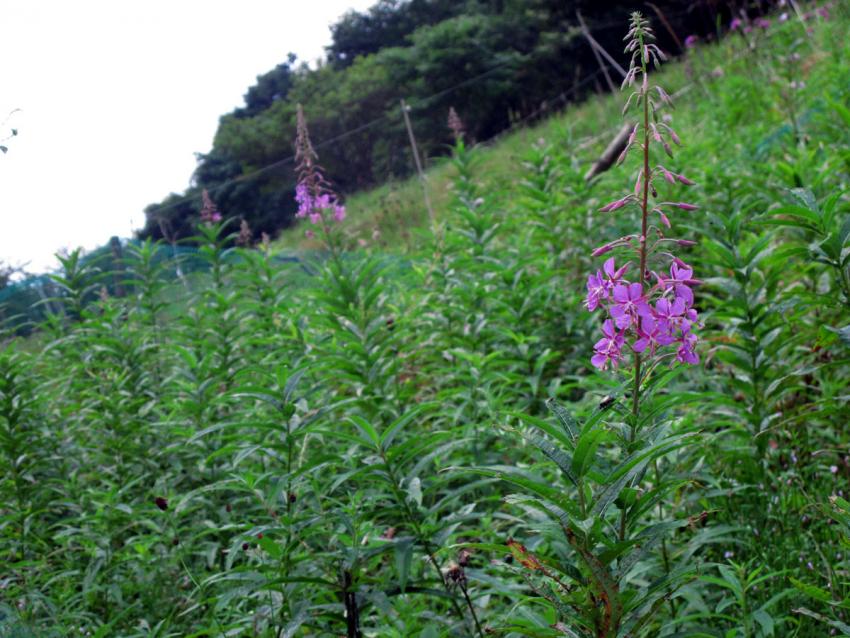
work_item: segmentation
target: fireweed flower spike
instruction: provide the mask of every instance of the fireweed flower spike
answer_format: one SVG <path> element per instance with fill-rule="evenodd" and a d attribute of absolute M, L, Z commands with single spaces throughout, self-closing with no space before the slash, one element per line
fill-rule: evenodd
<path fill-rule="evenodd" d="M 641 233 L 607 243 L 592 251 L 594 257 L 614 251 L 628 251 L 637 262 L 637 269 L 629 279 L 625 278 L 628 263 L 617 270 L 613 256 L 606 261 L 603 268 L 588 277 L 585 304 L 589 311 L 602 310 L 606 316 L 602 326 L 603 338 L 595 343 L 591 363 L 600 370 L 622 366 L 629 348 L 634 358 L 634 386 L 633 409 L 637 414 L 643 359 L 666 356 L 670 360 L 685 364 L 695 364 L 700 361 L 695 349 L 698 340 L 694 330 L 700 326 L 692 288 L 701 282 L 694 278 L 693 268 L 672 253 L 655 251 L 663 240 L 668 247 L 695 245 L 691 240 L 662 237 L 650 246 L 647 239 L 650 213 L 659 214 L 664 227 L 672 227 L 670 216 L 677 211 L 691 212 L 699 209 L 694 204 L 678 201 L 657 201 L 657 186 L 667 183 L 667 188 L 691 187 L 695 182 L 676 171 L 650 161 L 661 153 L 673 157 L 672 148 L 681 144 L 679 137 L 667 123 L 657 121 L 653 96 L 660 96 L 663 104 L 671 104 L 670 96 L 660 87 L 650 86 L 647 72 L 650 65 L 658 65 L 664 56 L 653 43 L 654 38 L 648 23 L 638 12 L 632 15 L 626 51 L 633 56 L 624 86 L 637 87 L 627 101 L 625 112 L 634 107 L 642 111 L 639 123 L 632 132 L 621 160 L 634 148 L 640 151 L 642 160 L 632 192 L 600 208 L 605 213 L 630 209 L 636 205 L 641 215 Z M 651 263 L 659 272 L 647 270 Z"/>
<path fill-rule="evenodd" d="M 298 208 L 295 217 L 299 219 L 309 218 L 310 223 L 321 227 L 324 232 L 326 240 L 330 241 L 331 222 L 342 222 L 346 216 L 345 206 L 339 202 L 317 163 L 318 158 L 310 140 L 305 116 L 300 103 L 297 110 L 295 150 L 296 148 L 296 172 L 298 180 L 295 190 L 295 198 Z M 308 237 L 313 237 L 313 232 L 308 230 Z"/>
<path fill-rule="evenodd" d="M 203 188 L 202 193 L 202 207 L 200 213 L 200 218 L 202 222 L 209 225 L 220 222 L 223 217 L 210 197 L 207 190 Z"/>
<path fill-rule="evenodd" d="M 451 131 L 456 142 L 462 139 L 464 134 L 464 125 L 454 107 L 450 107 L 447 122 L 448 127 Z"/>

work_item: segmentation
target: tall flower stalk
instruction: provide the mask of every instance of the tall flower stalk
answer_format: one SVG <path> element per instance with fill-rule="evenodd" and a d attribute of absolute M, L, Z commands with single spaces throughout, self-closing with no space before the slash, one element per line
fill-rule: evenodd
<path fill-rule="evenodd" d="M 345 206 L 339 202 L 328 181 L 324 176 L 321 168 L 318 164 L 318 158 L 310 140 L 306 119 L 301 104 L 297 108 L 295 151 L 297 180 L 295 197 L 298 207 L 295 217 L 299 219 L 308 219 L 311 224 L 319 228 L 329 249 L 335 256 L 337 247 L 333 232 L 333 224 L 341 222 L 345 219 L 346 213 Z M 311 228 L 306 231 L 307 237 L 313 237 L 315 233 Z"/>
<path fill-rule="evenodd" d="M 660 177 L 671 185 L 693 186 L 691 179 L 655 163 L 654 146 L 673 158 L 672 145 L 681 145 L 679 137 L 670 125 L 657 117 L 657 101 L 672 107 L 672 100 L 663 88 L 649 83 L 649 65 L 658 66 L 664 56 L 654 43 L 654 36 L 646 20 L 638 12 L 631 15 L 631 28 L 626 37 L 626 51 L 633 56 L 622 88 L 637 86 L 626 102 L 624 114 L 634 107 L 640 110 L 640 122 L 636 124 L 618 161 L 622 163 L 634 147 L 641 151 L 641 161 L 632 192 L 602 207 L 600 211 L 609 212 L 636 206 L 640 213 L 640 234 L 623 237 L 599 247 L 592 254 L 598 256 L 614 251 L 625 253 L 627 261 L 617 268 L 615 255 L 608 258 L 601 269 L 588 277 L 586 306 L 591 312 L 601 308 L 608 314 L 602 325 L 603 338 L 595 344 L 591 363 L 599 369 L 616 368 L 624 364 L 629 349 L 633 358 L 632 439 L 638 419 L 641 384 L 653 366 L 664 359 L 675 357 L 675 362 L 692 364 L 700 362 L 695 350 L 697 339 L 694 329 L 699 325 L 692 287 L 700 282 L 694 278 L 692 268 L 671 251 L 676 247 L 694 245 L 692 241 L 667 237 L 664 232 L 672 226 L 668 214 L 674 211 L 695 211 L 697 206 L 679 201 L 659 201 L 656 183 Z M 632 268 L 637 260 L 637 272 L 631 280 L 625 277 Z M 669 265 L 669 272 L 658 272 L 649 268 Z"/>

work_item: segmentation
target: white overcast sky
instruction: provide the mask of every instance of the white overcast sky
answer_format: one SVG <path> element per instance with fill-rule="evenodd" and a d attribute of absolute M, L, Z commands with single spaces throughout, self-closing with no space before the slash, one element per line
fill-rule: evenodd
<path fill-rule="evenodd" d="M 0 157 L 0 260 L 15 264 L 28 262 L 30 272 L 54 267 L 53 253 L 64 247 L 94 248 L 113 235 L 125 237 L 144 224 L 143 207 L 186 188 L 196 164 L 194 152 L 209 152 L 219 116 L 242 104 L 242 97 L 257 76 L 270 70 L 292 51 L 302 60 L 315 61 L 330 42 L 329 26 L 348 9 L 366 10 L 376 0 L 0 0 L 0 120 L 17 107 L 5 128 L 18 128 L 19 135 L 5 143 L 10 151 Z"/>

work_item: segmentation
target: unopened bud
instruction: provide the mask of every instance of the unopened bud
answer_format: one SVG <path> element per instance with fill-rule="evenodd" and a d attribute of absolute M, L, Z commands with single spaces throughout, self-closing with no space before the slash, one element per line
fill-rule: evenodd
<path fill-rule="evenodd" d="M 599 209 L 600 212 L 608 212 L 616 210 L 625 206 L 628 200 L 628 197 L 624 197 L 624 198 L 614 201 L 606 205 Z"/>
<path fill-rule="evenodd" d="M 610 243 L 601 246 L 592 251 L 591 256 L 596 257 L 604 254 L 611 251 L 613 249 L 613 245 Z"/>
<path fill-rule="evenodd" d="M 687 211 L 691 211 L 698 210 L 698 206 L 692 204 L 681 202 L 671 203 L 671 205 L 683 210 Z"/>

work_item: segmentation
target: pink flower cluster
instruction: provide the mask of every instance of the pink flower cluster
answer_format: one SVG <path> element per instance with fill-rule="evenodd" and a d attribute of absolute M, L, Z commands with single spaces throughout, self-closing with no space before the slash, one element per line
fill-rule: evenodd
<path fill-rule="evenodd" d="M 223 217 L 210 197 L 207 190 L 203 188 L 202 193 L 202 207 L 200 213 L 200 218 L 203 223 L 208 224 L 219 223 Z"/>
<path fill-rule="evenodd" d="M 317 156 L 310 141 L 306 120 L 301 105 L 298 105 L 296 123 L 296 172 L 298 176 L 298 180 L 295 191 L 295 197 L 298 207 L 295 217 L 299 219 L 308 218 L 313 225 L 321 224 L 326 231 L 328 230 L 325 215 L 331 212 L 333 220 L 340 223 L 346 218 L 346 211 L 344 205 L 339 202 L 317 163 Z M 308 236 L 312 236 L 312 231 L 307 230 Z"/>
<path fill-rule="evenodd" d="M 766 30 L 770 28 L 771 24 L 770 20 L 764 17 L 758 17 L 751 21 L 747 15 L 742 12 L 741 17 L 734 17 L 731 21 L 729 27 L 731 31 L 740 31 L 745 34 L 753 32 L 756 28 Z M 830 9 L 834 3 L 831 2 L 824 5 L 816 7 L 812 11 L 798 14 L 803 22 L 818 18 L 826 20 L 830 19 Z M 789 14 L 786 10 L 778 16 L 778 22 L 783 23 L 789 20 Z M 787 0 L 781 0 L 778 4 L 780 8 L 784 7 L 788 4 Z"/>
<path fill-rule="evenodd" d="M 297 211 L 295 217 L 300 219 L 308 218 L 312 224 L 319 224 L 322 219 L 322 213 L 329 210 L 333 210 L 333 218 L 336 222 L 340 222 L 345 219 L 346 213 L 344 205 L 338 202 L 333 194 L 328 192 L 320 192 L 314 195 L 310 193 L 311 192 L 306 182 L 301 182 L 296 185 L 295 199 L 299 206 Z"/>
<path fill-rule="evenodd" d="M 676 346 L 676 360 L 681 363 L 696 364 L 700 360 L 694 349 L 698 338 L 691 330 L 699 323 L 697 310 L 693 308 L 694 295 L 690 286 L 701 283 L 694 279 L 692 268 L 675 256 L 670 266 L 669 275 L 653 273 L 657 283 L 649 291 L 644 291 L 642 284 L 629 282 L 624 276 L 629 268 L 629 263 L 617 269 L 613 256 L 604 263 L 603 270 L 588 276 L 586 306 L 591 311 L 601 308 L 606 309 L 608 317 L 602 325 L 603 338 L 596 343 L 591 363 L 603 371 L 610 365 L 616 369 L 624 357 L 623 350 L 628 340 L 632 351 L 654 355 L 659 347 Z"/>

